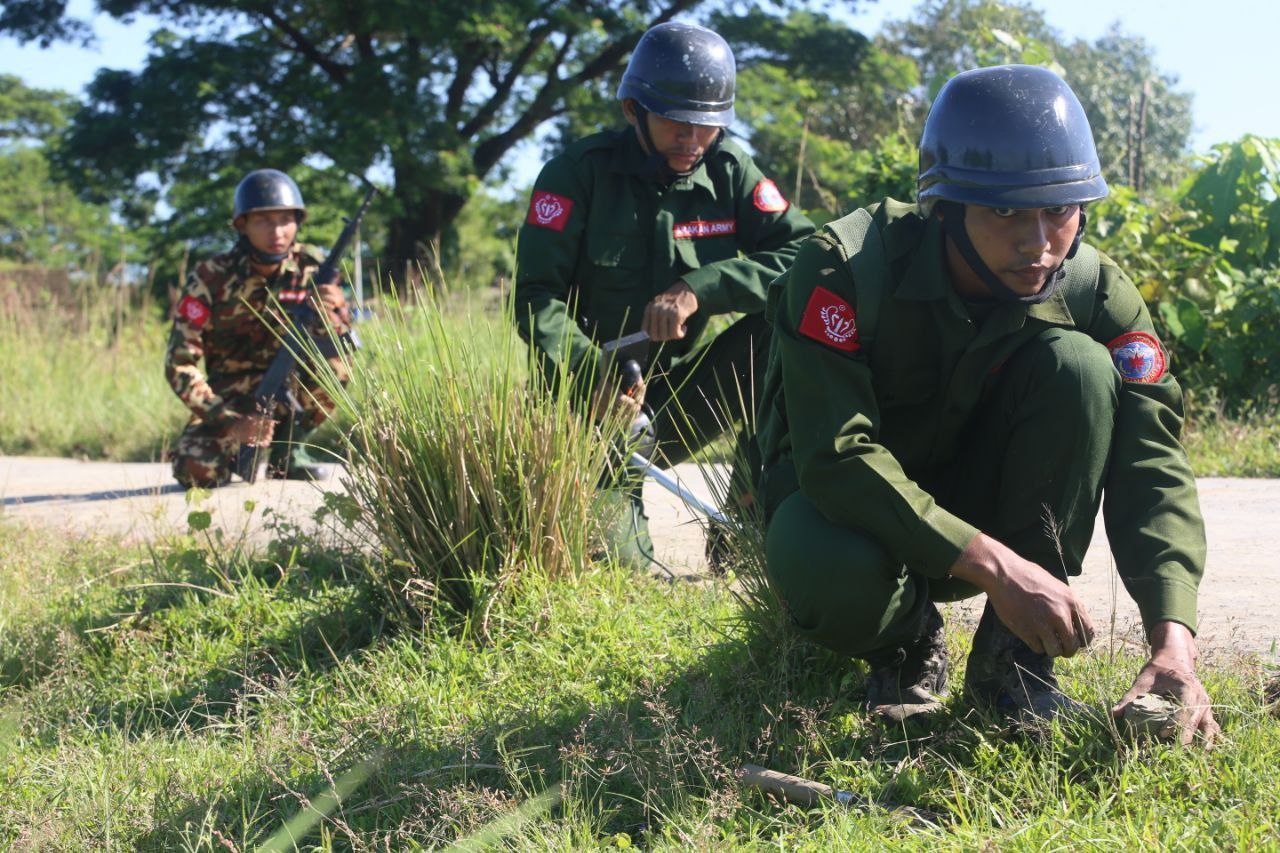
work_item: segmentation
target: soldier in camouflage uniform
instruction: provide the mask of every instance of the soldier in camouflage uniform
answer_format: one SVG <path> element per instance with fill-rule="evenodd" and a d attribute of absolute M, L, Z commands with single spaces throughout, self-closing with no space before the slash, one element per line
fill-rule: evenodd
<path fill-rule="evenodd" d="M 250 173 L 236 189 L 232 223 L 241 237 L 230 251 L 200 263 L 189 276 L 176 311 L 164 366 L 168 382 L 193 415 L 178 441 L 173 466 L 176 481 L 188 487 L 216 487 L 228 483 L 240 445 L 269 446 L 268 475 L 277 478 L 314 479 L 322 474 L 301 448 L 308 434 L 328 417 L 335 404 L 299 370 L 291 380 L 293 396 L 303 409 L 295 415 L 283 401 L 269 417 L 254 411 L 253 393 L 281 345 L 282 321 L 272 309 L 271 294 L 307 289 L 327 313 L 335 335 L 349 329 L 350 315 L 338 282 L 316 283 L 309 280 L 324 259 L 321 250 L 295 242 L 296 233 L 307 212 L 297 184 L 280 171 L 265 169 Z M 341 359 L 334 357 L 330 363 L 345 383 Z M 282 435 L 276 435 L 277 422 L 286 425 Z"/>

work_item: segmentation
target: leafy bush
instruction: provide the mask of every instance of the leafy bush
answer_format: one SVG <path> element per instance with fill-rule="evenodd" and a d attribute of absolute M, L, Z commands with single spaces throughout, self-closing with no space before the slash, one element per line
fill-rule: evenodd
<path fill-rule="evenodd" d="M 1147 203 L 1127 187 L 1113 187 L 1111 196 L 1091 209 L 1095 242 L 1128 272 L 1152 307 L 1154 319 L 1170 349 L 1175 369 L 1187 387 L 1218 399 L 1232 412 L 1274 400 L 1280 380 L 1280 359 L 1271 343 L 1280 327 L 1280 142 L 1247 135 L 1236 143 L 1218 145 L 1200 168 L 1172 193 Z"/>

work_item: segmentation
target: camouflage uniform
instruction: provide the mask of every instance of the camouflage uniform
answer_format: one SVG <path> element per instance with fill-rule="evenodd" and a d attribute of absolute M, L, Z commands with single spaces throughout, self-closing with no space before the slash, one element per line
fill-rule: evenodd
<path fill-rule="evenodd" d="M 165 372 L 171 386 L 193 415 L 178 441 L 173 461 L 174 477 L 184 486 L 212 487 L 228 483 L 239 445 L 228 435 L 238 418 L 254 412 L 252 395 L 279 348 L 283 323 L 276 315 L 269 295 L 299 288 L 316 270 L 325 255 L 317 248 L 296 243 L 270 280 L 252 270 L 248 250 L 240 243 L 230 251 L 202 262 L 189 276 L 177 309 L 166 355 Z M 278 423 L 271 451 L 272 464 L 285 465 L 291 442 L 296 445 L 334 409 L 334 402 L 299 369 L 291 380 L 292 393 L 302 408 L 295 422 L 286 402 L 278 403 L 274 416 Z M 348 380 L 340 357 L 329 361 L 342 382 Z M 205 372 L 198 365 L 203 357 Z"/>

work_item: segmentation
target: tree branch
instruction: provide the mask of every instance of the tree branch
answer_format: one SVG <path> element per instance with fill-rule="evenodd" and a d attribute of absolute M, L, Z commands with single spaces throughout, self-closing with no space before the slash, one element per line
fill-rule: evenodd
<path fill-rule="evenodd" d="M 338 83 L 345 82 L 349 68 L 336 62 L 317 48 L 305 35 L 269 6 L 263 6 L 257 11 L 287 37 L 293 48 L 326 73 L 329 78 Z"/>
<path fill-rule="evenodd" d="M 563 92 L 573 87 L 598 78 L 616 67 L 622 59 L 634 46 L 643 32 L 634 32 L 605 46 L 596 57 L 587 63 L 576 73 L 564 79 L 558 77 L 555 73 L 568 50 L 573 37 L 566 35 L 566 41 L 548 67 L 546 81 L 523 114 L 516 118 L 508 128 L 477 145 L 472 163 L 482 178 L 507 151 L 544 121 L 564 112 L 564 108 L 555 106 Z M 646 28 L 668 21 L 677 14 L 694 6 L 700 0 L 674 0 L 671 4 L 654 18 Z"/>
<path fill-rule="evenodd" d="M 466 60 L 456 48 L 454 52 L 457 57 L 457 69 L 448 89 L 444 114 L 446 121 L 453 122 L 457 119 L 462 107 L 466 92 L 482 59 L 470 44 L 464 46 L 467 56 Z"/>
<path fill-rule="evenodd" d="M 495 81 L 494 92 L 486 102 L 466 124 L 458 131 L 463 138 L 470 138 L 489 125 L 502 105 L 506 101 L 523 71 L 536 52 L 546 41 L 554 31 L 552 24 L 548 21 L 530 32 L 529 38 L 512 61 L 507 73 L 501 80 Z M 557 67 L 558 63 L 551 68 Z"/>

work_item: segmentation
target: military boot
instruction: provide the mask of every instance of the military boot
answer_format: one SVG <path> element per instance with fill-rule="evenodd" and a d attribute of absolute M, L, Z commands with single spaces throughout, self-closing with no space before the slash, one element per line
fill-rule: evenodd
<path fill-rule="evenodd" d="M 867 678 L 866 710 L 890 722 L 899 723 L 916 716 L 933 714 L 942 710 L 948 674 L 948 657 L 944 636 L 944 622 L 936 607 L 929 603 L 921 636 L 911 646 L 887 648 L 863 657 L 872 666 Z"/>
<path fill-rule="evenodd" d="M 311 481 L 322 481 L 330 479 L 332 475 L 332 466 L 316 461 L 307 451 L 305 446 L 297 443 L 272 442 L 267 467 L 267 474 L 270 479 L 281 479 Z"/>
<path fill-rule="evenodd" d="M 965 699 L 971 704 L 991 709 L 1003 716 L 1022 722 L 1043 721 L 1062 715 L 1074 715 L 1085 711 L 1085 706 L 1069 697 L 1060 690 L 1053 668 L 1053 659 L 1048 654 L 1036 654 L 1000 620 L 991 605 L 987 604 L 974 637 L 965 675 Z"/>

